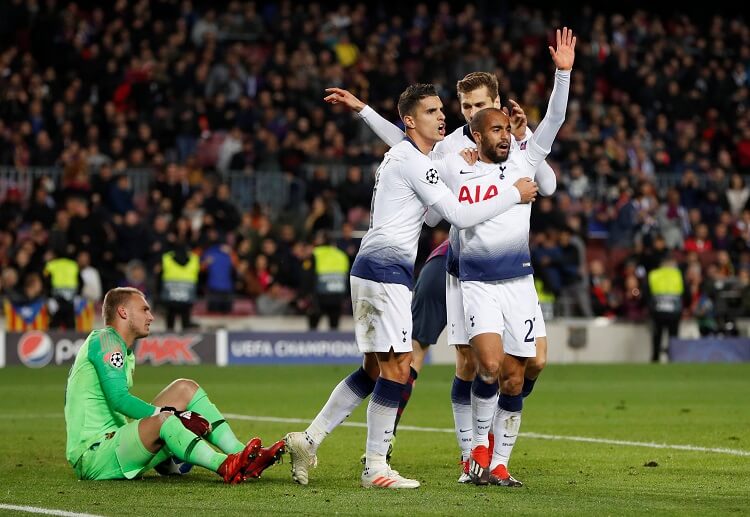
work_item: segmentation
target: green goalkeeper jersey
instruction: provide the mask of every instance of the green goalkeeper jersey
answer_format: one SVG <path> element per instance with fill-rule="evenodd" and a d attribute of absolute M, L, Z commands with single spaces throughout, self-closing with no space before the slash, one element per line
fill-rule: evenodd
<path fill-rule="evenodd" d="M 135 357 L 132 350 L 127 348 L 126 343 L 113 327 L 108 327 L 91 332 L 80 349 L 72 366 L 68 377 L 65 404 L 65 414 L 67 433 L 66 458 L 73 466 L 85 451 L 94 444 L 103 440 L 106 433 L 114 431 L 127 423 L 127 418 L 136 419 L 152 416 L 156 411 L 156 407 L 130 394 L 128 389 L 132 386 L 135 363 Z"/>

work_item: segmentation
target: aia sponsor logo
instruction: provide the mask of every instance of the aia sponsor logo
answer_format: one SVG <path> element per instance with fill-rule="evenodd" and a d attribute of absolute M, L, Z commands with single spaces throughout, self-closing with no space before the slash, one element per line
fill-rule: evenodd
<path fill-rule="evenodd" d="M 490 199 L 498 195 L 498 189 L 494 184 L 490 184 L 485 190 L 482 185 L 477 184 L 472 188 L 469 186 L 463 185 L 460 190 L 458 198 L 459 202 L 471 204 Z"/>
<path fill-rule="evenodd" d="M 40 368 L 46 366 L 51 360 L 54 354 L 54 347 L 51 339 L 46 333 L 39 331 L 31 331 L 22 335 L 18 343 L 17 348 L 19 359 L 25 366 L 33 368 Z"/>
<path fill-rule="evenodd" d="M 188 335 L 184 336 L 172 335 L 165 335 L 142 338 L 138 343 L 136 351 L 136 361 L 138 364 L 149 363 L 155 366 L 169 363 L 177 365 L 182 364 L 200 364 L 200 358 L 191 348 L 201 340 L 201 335 Z"/>

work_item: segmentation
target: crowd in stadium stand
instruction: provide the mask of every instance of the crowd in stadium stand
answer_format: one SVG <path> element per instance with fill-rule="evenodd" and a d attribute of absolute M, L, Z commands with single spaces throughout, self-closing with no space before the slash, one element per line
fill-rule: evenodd
<path fill-rule="evenodd" d="M 82 270 L 98 272 L 101 286 L 83 290 L 94 298 L 114 285 L 137 285 L 158 300 L 159 269 L 164 252 L 185 246 L 203 257 L 200 292 L 215 290 L 212 279 L 231 278 L 234 297 L 254 300 L 253 310 L 260 314 L 298 312 L 303 269 L 315 231 L 329 230 L 352 259 L 368 220 L 373 168 L 388 148 L 344 107 L 323 104 L 324 87 L 346 87 L 397 124 L 396 98 L 409 83 L 435 82 L 444 101 L 449 131 L 464 124 L 454 90 L 456 81 L 471 71 L 495 71 L 505 100 L 512 97 L 522 105 L 533 129 L 545 111 L 552 78 L 547 48 L 555 28 L 564 23 L 576 29 L 578 44 L 566 122 L 548 159 L 558 175 L 558 193 L 535 204 L 532 217 L 532 255 L 543 299 L 556 300 L 558 314 L 617 317 L 640 322 L 648 316 L 646 276 L 667 253 L 677 257 L 685 279 L 684 317 L 700 318 L 711 332 L 713 319 L 750 312 L 750 26 L 740 17 L 692 17 L 636 10 L 600 14 L 587 7 L 564 13 L 520 5 L 487 11 L 470 4 L 444 2 L 393 7 L 347 4 L 230 1 L 225 8 L 188 0 L 118 0 L 108 3 L 43 0 L 10 0 L 0 5 L 0 167 L 35 175 L 28 192 L 0 173 L 0 263 L 4 296 L 24 296 L 24 286 L 38 286 L 47 260 L 54 255 L 75 257 Z M 224 179 L 229 170 L 242 174 L 275 173 L 303 186 L 281 210 L 269 211 L 261 195 L 250 210 L 241 210 Z M 149 169 L 152 178 L 146 196 L 134 196 L 129 169 Z M 425 232 L 419 260 L 446 235 L 443 228 Z M 39 172 L 38 166 L 62 171 L 59 176 Z"/>

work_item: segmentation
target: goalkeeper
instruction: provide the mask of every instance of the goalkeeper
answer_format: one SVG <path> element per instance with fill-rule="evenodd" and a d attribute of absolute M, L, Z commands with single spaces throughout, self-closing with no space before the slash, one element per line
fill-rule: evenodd
<path fill-rule="evenodd" d="M 132 350 L 135 340 L 147 336 L 154 317 L 142 293 L 134 288 L 116 288 L 107 292 L 101 309 L 106 328 L 92 331 L 80 349 L 69 374 L 66 391 L 65 412 L 67 435 L 66 456 L 79 479 L 133 479 L 173 456 L 186 462 L 204 467 L 217 473 L 228 483 L 234 484 L 257 476 L 281 458 L 285 443 L 281 440 L 269 448 L 262 448 L 260 438 L 254 438 L 245 444 L 239 441 L 222 415 L 201 387 L 192 380 L 178 379 L 165 388 L 150 404 L 128 393 L 133 381 L 135 358 Z"/>

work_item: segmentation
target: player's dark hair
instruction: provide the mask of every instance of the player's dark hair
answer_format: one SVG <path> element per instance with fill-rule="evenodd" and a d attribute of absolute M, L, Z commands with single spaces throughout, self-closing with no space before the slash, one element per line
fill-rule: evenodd
<path fill-rule="evenodd" d="M 486 87 L 490 97 L 493 101 L 499 94 L 499 87 L 497 77 L 493 74 L 486 72 L 471 72 L 462 79 L 458 81 L 456 87 L 458 96 L 473 91 L 482 87 Z"/>
<path fill-rule="evenodd" d="M 433 84 L 429 84 L 417 83 L 419 84 L 410 85 L 400 96 L 398 102 L 398 108 L 399 116 L 403 120 L 406 115 L 414 116 L 414 111 L 420 100 L 428 97 L 439 96 Z"/>
<path fill-rule="evenodd" d="M 504 113 L 500 109 L 492 107 L 490 108 L 486 108 L 479 111 L 474 115 L 470 123 L 470 129 L 472 133 L 477 132 L 481 134 L 484 133 L 487 119 L 490 114 L 495 113 Z"/>
<path fill-rule="evenodd" d="M 130 287 L 117 287 L 109 290 L 105 295 L 102 306 L 102 317 L 105 325 L 108 325 L 114 321 L 116 313 L 118 307 L 123 305 L 128 301 L 131 296 L 136 295 L 144 296 L 142 292 L 136 288 Z"/>

